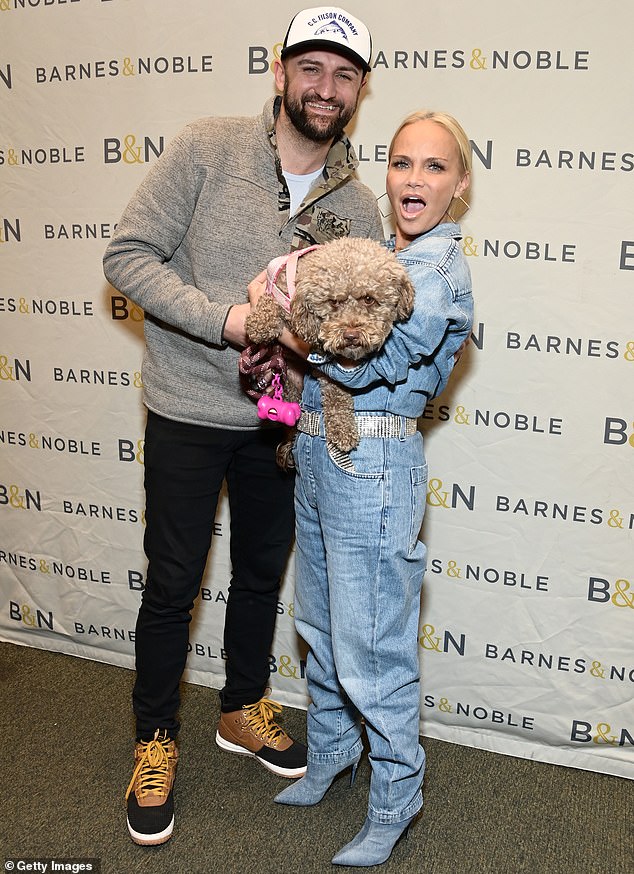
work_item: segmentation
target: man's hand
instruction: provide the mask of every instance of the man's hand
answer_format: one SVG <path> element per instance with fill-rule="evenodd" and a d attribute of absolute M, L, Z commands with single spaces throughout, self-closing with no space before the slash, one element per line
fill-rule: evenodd
<path fill-rule="evenodd" d="M 278 339 L 281 343 L 301 358 L 305 360 L 309 351 L 309 346 L 289 331 L 288 328 L 284 328 Z M 266 293 L 266 270 L 264 270 L 248 284 L 248 294 L 251 309 L 255 307 L 262 294 Z"/>
<path fill-rule="evenodd" d="M 259 299 L 266 289 L 266 270 L 264 270 L 254 278 L 248 286 L 248 293 L 250 305 L 254 308 L 256 306 Z"/>
<path fill-rule="evenodd" d="M 229 309 L 223 332 L 223 338 L 230 344 L 239 347 L 245 347 L 249 342 L 245 329 L 245 320 L 251 308 L 249 303 L 234 305 Z"/>
<path fill-rule="evenodd" d="M 239 347 L 246 347 L 250 342 L 245 330 L 245 320 L 261 295 L 266 289 L 266 270 L 264 270 L 248 285 L 249 303 L 232 305 L 228 313 L 223 332 L 223 339 L 231 345 Z"/>

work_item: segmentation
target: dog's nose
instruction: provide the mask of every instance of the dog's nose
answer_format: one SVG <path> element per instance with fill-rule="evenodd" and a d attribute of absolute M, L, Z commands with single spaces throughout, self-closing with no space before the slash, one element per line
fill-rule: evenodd
<path fill-rule="evenodd" d="M 344 340 L 348 346 L 358 346 L 360 342 L 360 335 L 358 331 L 348 330 L 344 332 Z"/>

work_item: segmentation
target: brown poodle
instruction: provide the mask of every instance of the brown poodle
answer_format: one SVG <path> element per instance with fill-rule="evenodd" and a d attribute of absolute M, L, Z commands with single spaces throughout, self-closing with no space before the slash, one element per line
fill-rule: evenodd
<path fill-rule="evenodd" d="M 246 321 L 246 332 L 254 343 L 270 343 L 278 339 L 284 326 L 310 346 L 311 352 L 329 353 L 337 358 L 356 362 L 379 350 L 387 338 L 395 322 L 406 320 L 413 310 L 414 290 L 406 270 L 391 251 L 371 239 L 344 237 L 313 248 L 296 260 L 295 295 L 288 294 L 285 270 L 273 270 L 278 258 L 268 266 L 269 293 L 263 294 Z M 345 388 L 319 373 L 326 440 L 346 453 L 358 445 L 359 437 L 354 418 L 353 398 Z M 282 304 L 290 297 L 289 312 Z"/>

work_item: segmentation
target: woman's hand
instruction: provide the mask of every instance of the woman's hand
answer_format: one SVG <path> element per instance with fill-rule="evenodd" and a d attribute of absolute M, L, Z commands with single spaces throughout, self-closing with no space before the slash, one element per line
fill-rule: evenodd
<path fill-rule="evenodd" d="M 467 337 L 456 351 L 454 354 L 454 366 L 457 364 L 468 345 L 470 341 L 470 337 Z"/>
<path fill-rule="evenodd" d="M 294 385 L 297 392 L 301 396 L 305 374 L 307 369 L 306 361 L 301 357 L 289 350 L 286 357 L 287 373 L 287 379 Z"/>

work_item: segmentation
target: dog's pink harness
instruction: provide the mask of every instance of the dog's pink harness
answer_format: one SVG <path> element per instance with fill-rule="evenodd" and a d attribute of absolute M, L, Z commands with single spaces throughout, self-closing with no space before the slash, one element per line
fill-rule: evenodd
<path fill-rule="evenodd" d="M 290 307 L 295 291 L 295 280 L 298 258 L 307 253 L 316 249 L 319 245 L 313 245 L 278 257 L 270 261 L 267 270 L 266 290 L 286 312 L 290 312 Z M 287 290 L 283 291 L 276 284 L 278 277 L 286 267 Z"/>
<path fill-rule="evenodd" d="M 278 344 L 251 344 L 242 350 L 239 362 L 239 370 L 245 391 L 251 397 L 258 400 L 258 416 L 291 425 L 295 424 L 300 415 L 301 410 L 299 404 L 284 401 L 282 395 L 281 374 L 286 374 L 286 365 L 284 360 L 282 347 Z M 266 272 L 266 291 L 286 312 L 290 312 L 290 305 L 295 293 L 295 280 L 297 261 L 300 256 L 319 247 L 313 245 L 276 258 L 269 262 Z M 268 385 L 267 374 L 271 371 L 276 371 L 273 378 L 274 398 L 262 393 L 260 389 Z M 275 283 L 285 266 L 287 273 L 287 292 L 282 291 Z M 264 381 L 263 387 L 259 383 L 258 378 L 263 376 Z"/>

